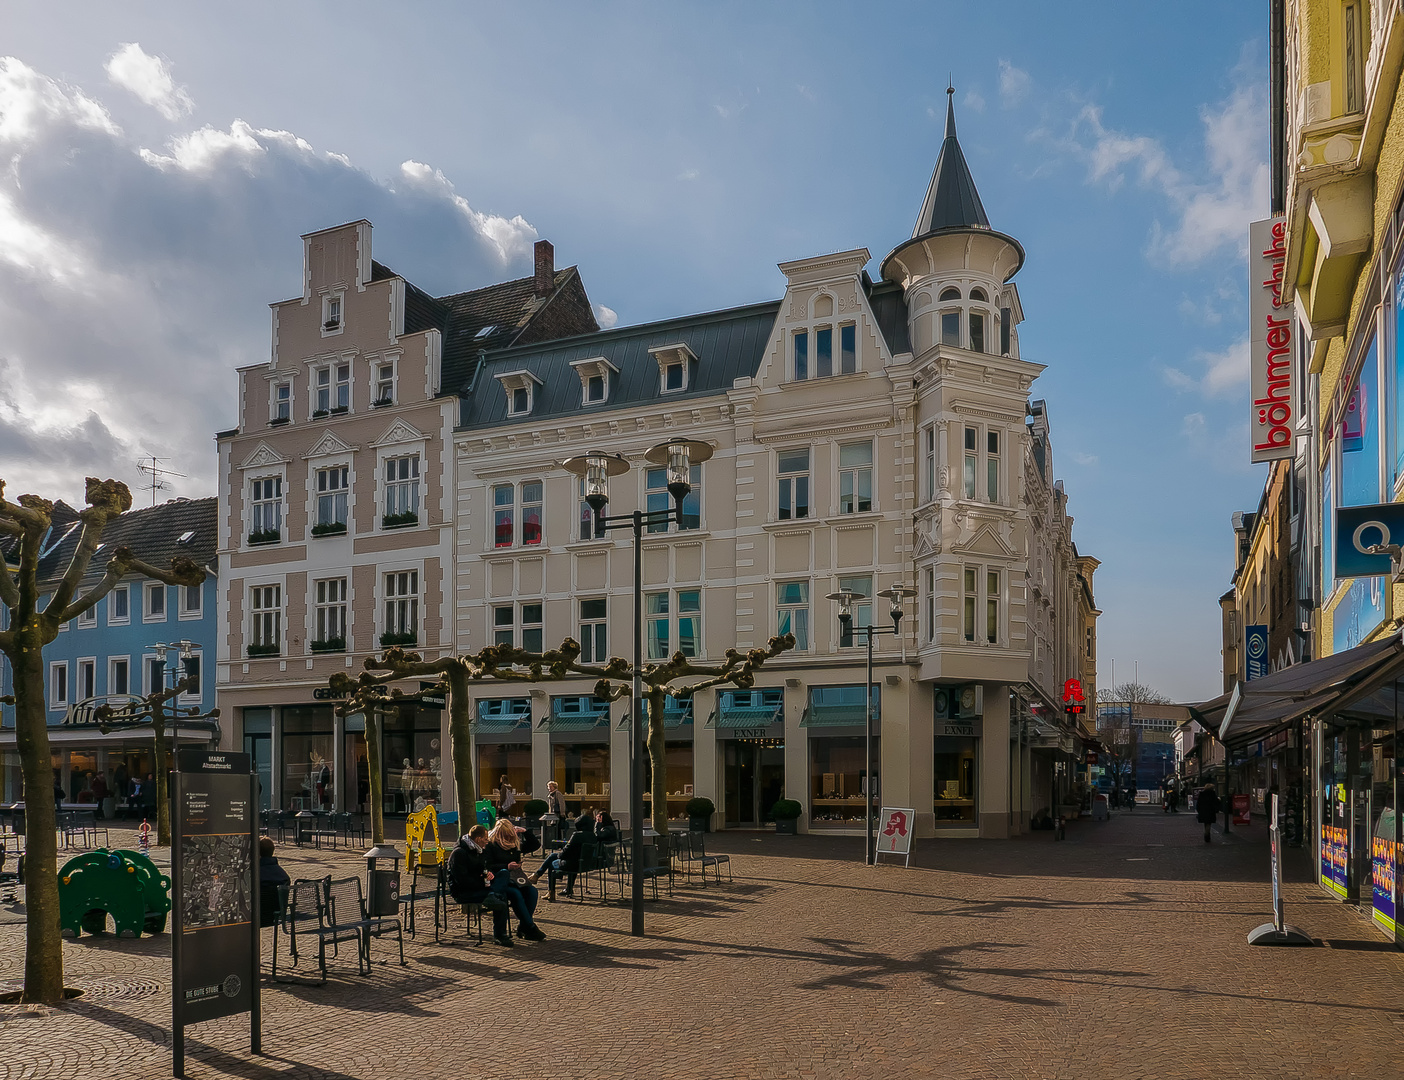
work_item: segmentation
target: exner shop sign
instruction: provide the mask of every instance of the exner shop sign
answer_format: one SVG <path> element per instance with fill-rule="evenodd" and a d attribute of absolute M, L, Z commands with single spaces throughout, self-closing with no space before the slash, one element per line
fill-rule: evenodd
<path fill-rule="evenodd" d="M 1294 456 L 1296 398 L 1294 384 L 1294 305 L 1284 297 L 1285 216 L 1250 223 L 1251 416 L 1251 461 L 1256 463 Z"/>

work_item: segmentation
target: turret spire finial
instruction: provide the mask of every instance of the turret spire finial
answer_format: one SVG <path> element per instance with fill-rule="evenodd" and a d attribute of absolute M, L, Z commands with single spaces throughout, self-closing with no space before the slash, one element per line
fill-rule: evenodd
<path fill-rule="evenodd" d="M 946 91 L 948 95 L 948 105 L 944 137 L 948 139 L 954 138 L 956 134 L 953 105 L 953 101 L 954 89 L 952 83 Z"/>

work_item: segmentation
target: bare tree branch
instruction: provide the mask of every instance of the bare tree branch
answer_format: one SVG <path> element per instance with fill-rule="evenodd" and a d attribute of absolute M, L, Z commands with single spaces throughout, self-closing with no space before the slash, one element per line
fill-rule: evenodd
<path fill-rule="evenodd" d="M 194 586 L 203 583 L 207 575 L 205 570 L 185 555 L 174 558 L 169 569 L 159 568 L 135 556 L 128 547 L 119 547 L 108 564 L 104 577 L 78 599 L 60 611 L 55 612 L 58 595 L 46 611 L 46 617 L 54 620 L 56 626 L 68 621 L 92 607 L 112 590 L 127 575 L 134 572 L 169 585 Z"/>

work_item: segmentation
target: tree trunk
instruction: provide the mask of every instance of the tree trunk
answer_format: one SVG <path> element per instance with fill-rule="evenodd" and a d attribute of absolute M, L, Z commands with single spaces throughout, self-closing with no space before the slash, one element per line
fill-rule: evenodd
<path fill-rule="evenodd" d="M 17 745 L 21 759 L 24 788 L 26 827 L 26 945 L 23 1003 L 49 1003 L 63 1001 L 63 960 L 59 913 L 56 824 L 52 759 L 47 727 L 41 635 L 37 631 L 24 626 L 16 629 L 16 652 L 9 655 L 14 676 Z"/>
<path fill-rule="evenodd" d="M 166 729 L 165 702 L 156 701 L 153 706 L 152 715 L 154 748 L 153 753 L 154 779 L 156 786 L 157 846 L 168 847 L 172 844 L 169 801 L 169 771 Z"/>
<path fill-rule="evenodd" d="M 456 666 L 448 672 L 449 688 L 450 751 L 452 756 L 460 835 L 465 835 L 475 821 L 476 779 L 474 775 L 471 721 L 472 717 L 472 704 L 468 688 L 467 672 Z"/>
<path fill-rule="evenodd" d="M 384 844 L 383 789 L 383 777 L 381 763 L 381 738 L 380 711 L 378 706 L 370 705 L 365 709 L 366 729 L 367 761 L 369 774 L 369 795 L 371 803 L 372 846 L 378 847 Z"/>
<path fill-rule="evenodd" d="M 664 711 L 666 695 L 662 687 L 653 687 L 646 691 L 645 696 L 648 702 L 648 750 L 651 769 L 651 811 L 653 827 L 661 835 L 666 836 L 668 828 L 668 818 L 666 772 L 666 751 L 664 727 Z"/>

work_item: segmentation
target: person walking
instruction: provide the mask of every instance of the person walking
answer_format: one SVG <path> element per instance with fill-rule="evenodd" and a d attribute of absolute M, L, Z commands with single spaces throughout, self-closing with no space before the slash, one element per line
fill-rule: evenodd
<path fill-rule="evenodd" d="M 1204 825 L 1204 839 L 1206 843 L 1211 843 L 1211 826 L 1215 821 L 1221 808 L 1221 800 L 1212 784 L 1206 784 L 1197 796 L 1195 806 L 1197 820 Z"/>
<path fill-rule="evenodd" d="M 548 782 L 548 788 L 546 800 L 548 807 L 548 813 L 564 819 L 567 813 L 565 799 L 556 782 L 553 780 Z"/>

